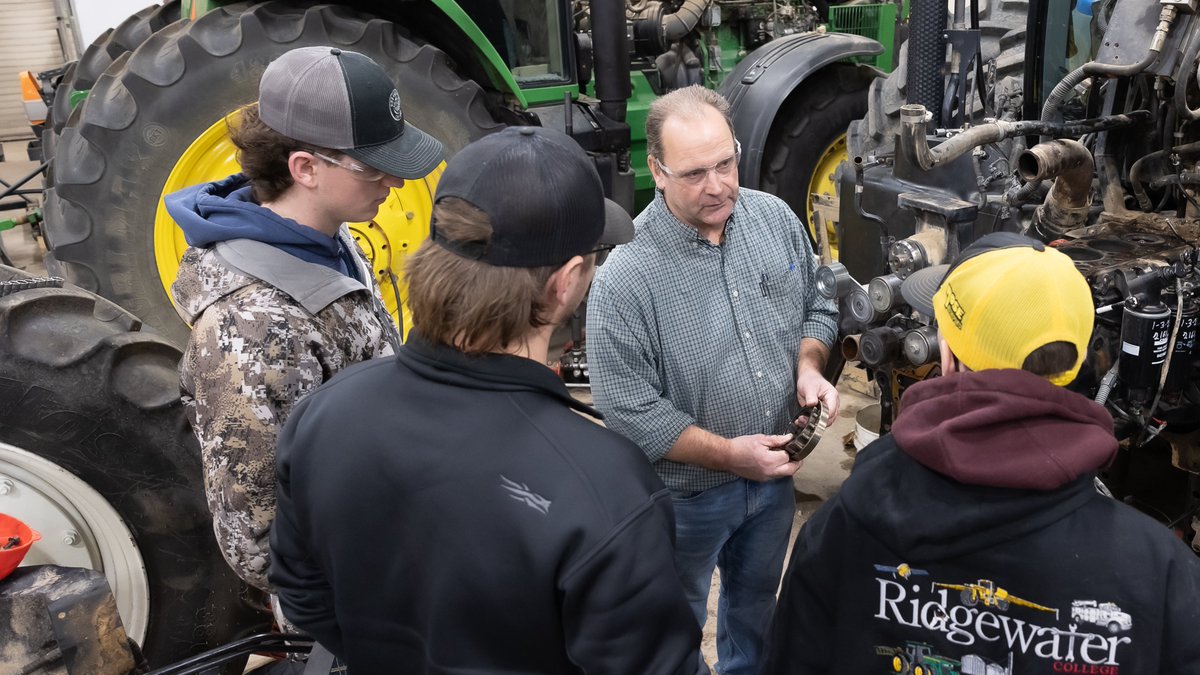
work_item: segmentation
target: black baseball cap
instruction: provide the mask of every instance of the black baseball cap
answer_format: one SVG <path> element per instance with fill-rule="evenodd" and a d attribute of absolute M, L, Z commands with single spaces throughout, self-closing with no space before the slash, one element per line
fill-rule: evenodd
<path fill-rule="evenodd" d="M 464 257 L 502 267 L 537 267 L 561 265 L 574 256 L 587 254 L 602 246 L 615 246 L 632 240 L 634 227 L 629 214 L 616 203 L 605 198 L 601 181 L 592 161 L 579 145 L 564 133 L 544 127 L 511 127 L 468 144 L 449 161 L 439 181 L 434 202 L 451 197 L 461 199 L 488 214 L 493 232 L 488 242 L 455 241 L 439 234 L 435 218 L 431 225 L 431 239 L 444 248 Z"/>
<path fill-rule="evenodd" d="M 260 80 L 259 117 L 272 130 L 295 140 L 338 151 L 373 168 L 404 179 L 420 179 L 439 166 L 445 150 L 438 140 L 405 121 L 398 90 L 382 67 L 366 55 L 326 46 L 292 49 L 270 63 Z"/>

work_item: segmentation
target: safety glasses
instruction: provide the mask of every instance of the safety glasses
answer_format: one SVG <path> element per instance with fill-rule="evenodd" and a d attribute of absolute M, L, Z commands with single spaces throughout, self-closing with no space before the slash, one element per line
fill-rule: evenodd
<path fill-rule="evenodd" d="M 670 178 L 682 184 L 690 186 L 699 186 L 705 182 L 710 172 L 715 173 L 720 176 L 729 176 L 739 162 L 741 149 L 739 141 L 735 140 L 735 154 L 707 167 L 702 167 L 679 173 L 673 171 L 666 166 L 655 156 L 655 162 L 660 170 Z"/>
<path fill-rule="evenodd" d="M 337 166 L 349 172 L 354 179 L 366 182 L 377 182 L 385 178 L 388 174 L 373 168 L 365 166 L 350 160 L 338 160 L 318 152 L 314 151 L 310 153 L 326 162 Z"/>

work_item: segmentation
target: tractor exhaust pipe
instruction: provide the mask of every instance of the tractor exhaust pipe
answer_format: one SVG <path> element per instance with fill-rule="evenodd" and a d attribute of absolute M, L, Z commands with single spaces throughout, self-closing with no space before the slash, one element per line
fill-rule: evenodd
<path fill-rule="evenodd" d="M 907 103 L 921 105 L 933 112 L 934 126 L 939 126 L 944 92 L 943 74 L 941 66 L 946 60 L 945 32 L 947 3 L 943 0 L 913 0 L 910 13 L 910 32 L 906 62 L 907 76 Z"/>
<path fill-rule="evenodd" d="M 1054 182 L 1043 204 L 1036 209 L 1035 224 L 1044 234 L 1053 235 L 1072 230 L 1085 224 L 1091 203 L 1091 190 L 1094 173 L 1094 159 L 1085 146 L 1075 140 L 1060 139 L 1035 145 L 1024 152 L 1018 157 L 1017 168 L 1022 178 L 1028 182 L 1044 180 L 1053 177 Z"/>
<path fill-rule="evenodd" d="M 595 63 L 595 95 L 600 101 L 600 112 L 614 121 L 625 122 L 628 101 L 632 94 L 630 77 L 629 48 L 625 17 L 625 6 L 623 0 L 590 0 L 589 4 Z"/>

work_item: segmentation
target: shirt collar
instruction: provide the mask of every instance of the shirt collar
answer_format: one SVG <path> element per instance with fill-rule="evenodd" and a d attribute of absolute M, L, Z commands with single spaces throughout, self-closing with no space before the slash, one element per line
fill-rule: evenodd
<path fill-rule="evenodd" d="M 713 246 L 708 240 L 701 236 L 696 228 L 683 222 L 677 218 L 666 203 L 662 191 L 656 189 L 654 199 L 651 205 L 656 211 L 653 225 L 661 222 L 661 226 L 650 229 L 661 244 L 677 250 L 692 251 L 701 246 Z M 739 210 L 741 199 L 735 201 L 734 208 L 725 225 L 722 239 L 723 243 L 727 242 L 731 232 L 735 230 L 735 221 Z"/>

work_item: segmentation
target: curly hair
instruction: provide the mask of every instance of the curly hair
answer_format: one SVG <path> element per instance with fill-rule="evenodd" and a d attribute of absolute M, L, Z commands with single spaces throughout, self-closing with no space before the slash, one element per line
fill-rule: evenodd
<path fill-rule="evenodd" d="M 253 197 L 260 203 L 275 201 L 294 184 L 288 164 L 291 153 L 297 151 L 313 151 L 331 154 L 335 157 L 341 153 L 301 142 L 281 134 L 270 128 L 261 120 L 257 103 L 251 103 L 240 108 L 235 115 L 227 119 L 227 130 L 232 141 L 238 149 L 237 158 L 243 173 L 250 179 Z"/>

